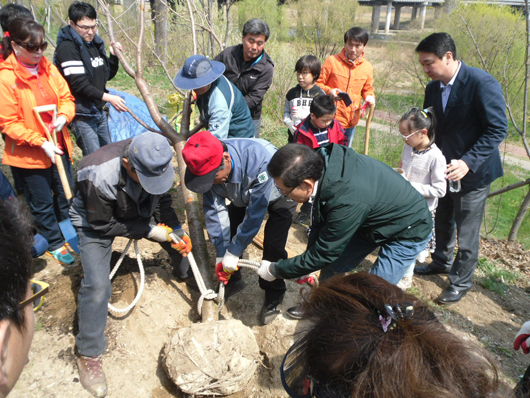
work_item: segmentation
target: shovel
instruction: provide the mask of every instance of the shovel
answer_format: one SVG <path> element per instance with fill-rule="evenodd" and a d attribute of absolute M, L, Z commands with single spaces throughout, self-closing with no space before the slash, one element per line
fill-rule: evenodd
<path fill-rule="evenodd" d="M 373 115 L 374 114 L 375 106 L 371 106 L 367 117 L 365 131 L 365 138 L 364 155 L 368 155 L 369 142 L 370 136 L 370 126 Z"/>
<path fill-rule="evenodd" d="M 43 106 L 38 106 L 33 108 L 33 111 L 37 119 L 45 131 L 47 139 L 57 147 L 57 141 L 55 129 L 53 127 L 51 135 L 49 129 L 43 121 L 40 115 L 42 113 L 53 112 L 52 120 L 54 125 L 56 121 L 57 111 L 57 105 L 45 105 Z M 78 241 L 78 236 L 69 218 L 58 223 L 65 240 L 74 251 L 79 254 Z M 57 153 L 55 156 L 55 161 L 66 198 L 69 202 L 72 199 L 72 194 L 62 159 Z"/>

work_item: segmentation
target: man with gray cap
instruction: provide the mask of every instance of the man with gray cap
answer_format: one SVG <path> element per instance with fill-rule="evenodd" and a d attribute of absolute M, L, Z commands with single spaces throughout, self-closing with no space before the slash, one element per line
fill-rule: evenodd
<path fill-rule="evenodd" d="M 193 55 L 186 60 L 184 65 L 178 72 L 174 80 L 175 87 L 186 90 L 193 90 L 197 96 L 196 103 L 200 112 L 200 120 L 214 136 L 221 140 L 228 138 L 250 138 L 254 136 L 254 128 L 249 109 L 240 91 L 223 74 L 225 67 L 222 63 L 210 60 L 202 55 Z"/>
<path fill-rule="evenodd" d="M 79 332 L 76 337 L 78 356 L 77 360 L 82 386 L 94 396 L 105 397 L 107 390 L 106 379 L 102 369 L 101 357 L 105 349 L 106 343 L 104 332 L 107 318 L 107 308 L 112 289 L 109 278 L 113 239 L 118 236 L 136 239 L 146 238 L 159 242 L 171 257 L 175 276 L 191 285 L 193 280 L 188 261 L 181 258 L 191 252 L 191 242 L 183 230 L 172 206 L 171 196 L 167 193 L 174 183 L 174 173 L 172 165 L 173 152 L 168 140 L 160 134 L 147 132 L 130 139 L 110 144 L 83 158 L 80 164 L 75 196 L 70 209 L 70 217 L 78 233 L 80 254 L 84 275 L 78 295 L 78 314 Z M 171 231 L 181 237 L 185 243 L 169 244 Z"/>

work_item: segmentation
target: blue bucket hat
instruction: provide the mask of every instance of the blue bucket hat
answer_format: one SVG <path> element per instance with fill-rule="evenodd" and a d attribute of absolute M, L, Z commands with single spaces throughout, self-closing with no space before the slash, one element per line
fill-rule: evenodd
<path fill-rule="evenodd" d="M 172 165 L 173 152 L 170 144 L 167 138 L 160 134 L 151 132 L 147 132 L 142 134 L 135 136 L 130 143 L 128 153 L 128 159 L 138 176 L 141 185 L 144 190 L 150 194 L 155 195 L 159 195 L 167 192 L 172 187 L 174 180 L 174 171 Z"/>
<path fill-rule="evenodd" d="M 186 60 L 184 65 L 178 72 L 174 80 L 175 86 L 181 89 L 188 90 L 203 87 L 213 82 L 223 74 L 225 70 L 225 66 L 223 63 L 216 61 L 212 61 L 201 55 L 193 55 Z"/>

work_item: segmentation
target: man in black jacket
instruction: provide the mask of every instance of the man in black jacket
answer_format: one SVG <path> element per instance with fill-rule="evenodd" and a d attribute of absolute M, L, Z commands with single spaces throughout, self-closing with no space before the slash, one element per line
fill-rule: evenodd
<path fill-rule="evenodd" d="M 78 314 L 79 332 L 76 337 L 77 359 L 81 384 L 95 397 L 105 397 L 107 390 L 106 380 L 102 367 L 102 355 L 106 347 L 105 330 L 111 287 L 109 276 L 113 240 L 118 236 L 136 239 L 146 238 L 159 242 L 163 249 L 167 251 L 172 261 L 174 275 L 179 279 L 193 286 L 189 262 L 183 260 L 181 255 L 187 255 L 191 250 L 191 242 L 183 230 L 172 206 L 171 195 L 167 193 L 174 183 L 174 173 L 172 165 L 173 152 L 167 139 L 160 134 L 147 132 L 130 139 L 110 144 L 83 158 L 79 166 L 76 191 L 70 210 L 70 218 L 78 233 L 80 254 L 84 274 L 78 296 Z M 169 233 L 174 233 L 186 243 L 173 244 Z"/>
<path fill-rule="evenodd" d="M 457 59 L 455 43 L 448 33 L 433 33 L 421 41 L 416 49 L 424 71 L 432 80 L 426 87 L 423 108 L 433 107 L 437 122 L 436 144 L 447 159 L 447 180 L 460 181 L 461 191 L 453 192 L 448 188 L 446 196 L 440 199 L 436 212 L 435 228 L 436 246 L 432 263 L 415 269 L 416 274 L 424 275 L 449 273 L 450 284 L 437 299 L 438 303 L 447 304 L 459 301 L 472 287 L 472 277 L 478 262 L 481 222 L 491 182 L 503 175 L 502 163 L 498 147 L 507 135 L 507 123 L 504 100 L 501 86 L 491 75 L 479 69 L 468 66 Z M 458 250 L 455 257 L 454 251 L 458 241 Z"/>
<path fill-rule="evenodd" d="M 272 83 L 274 68 L 274 64 L 272 60 L 264 50 L 264 46 L 270 35 L 270 29 L 266 23 L 258 19 L 251 19 L 244 24 L 243 31 L 242 44 L 227 48 L 215 57 L 215 60 L 223 63 L 226 67 L 224 74 L 241 92 L 250 110 L 251 116 L 254 121 L 255 137 L 259 138 L 261 122 L 262 102 L 265 94 Z"/>
<path fill-rule="evenodd" d="M 127 110 L 125 102 L 121 97 L 107 93 L 105 88 L 107 82 L 117 74 L 119 63 L 118 59 L 114 54 L 113 46 L 121 50 L 121 43 L 112 43 L 110 48 L 111 56 L 107 58 L 104 41 L 97 35 L 98 24 L 96 11 L 91 4 L 80 2 L 74 2 L 69 8 L 68 12 L 70 20 L 70 24 L 59 31 L 57 39 L 57 47 L 54 56 L 54 62 L 68 83 L 76 104 L 76 116 L 71 124 L 77 139 L 77 143 L 85 156 L 111 142 L 106 115 L 103 109 L 106 102 L 110 102 L 119 112 Z"/>

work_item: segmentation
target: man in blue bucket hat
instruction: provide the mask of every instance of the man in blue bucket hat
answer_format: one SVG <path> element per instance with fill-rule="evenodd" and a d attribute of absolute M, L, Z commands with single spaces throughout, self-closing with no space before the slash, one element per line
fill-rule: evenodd
<path fill-rule="evenodd" d="M 201 55 L 193 55 L 186 60 L 184 65 L 178 72 L 174 80 L 175 87 L 185 90 L 194 90 L 197 97 L 196 102 L 200 112 L 200 120 L 214 136 L 221 140 L 228 138 L 249 138 L 254 137 L 254 124 L 248 107 L 243 96 L 237 87 L 222 75 L 226 67 L 220 62 L 212 61 Z"/>
<path fill-rule="evenodd" d="M 191 242 L 182 228 L 172 205 L 171 196 L 168 192 L 174 183 L 174 172 L 172 164 L 173 151 L 167 138 L 157 133 L 147 132 L 130 139 L 109 144 L 82 159 L 79 168 L 75 194 L 70 211 L 71 220 L 78 233 L 80 254 L 84 275 L 78 295 L 78 314 L 79 332 L 76 337 L 77 359 L 81 383 L 93 396 L 104 397 L 107 392 L 106 378 L 103 372 L 101 358 L 106 346 L 104 331 L 106 324 L 111 285 L 109 278 L 113 240 L 118 236 L 136 239 L 146 238 L 158 242 L 168 253 L 172 261 L 174 276 L 192 286 L 194 281 L 187 259 L 181 258 L 191 251 Z M 185 243 L 171 244 L 171 231 L 182 238 Z"/>

